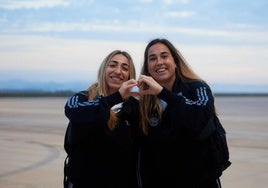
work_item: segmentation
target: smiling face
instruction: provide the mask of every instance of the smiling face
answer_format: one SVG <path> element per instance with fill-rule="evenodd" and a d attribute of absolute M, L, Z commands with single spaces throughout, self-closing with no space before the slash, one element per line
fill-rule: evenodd
<path fill-rule="evenodd" d="M 157 43 L 153 45 L 148 49 L 147 63 L 148 61 L 148 71 L 149 73 L 160 85 L 169 89 L 172 89 L 173 84 L 176 78 L 176 74 L 175 73 L 176 69 L 176 65 L 173 57 L 170 51 L 167 46 L 161 43 Z"/>
<path fill-rule="evenodd" d="M 122 54 L 116 54 L 118 55 L 114 55 L 108 63 L 106 68 L 105 79 L 108 89 L 109 87 L 109 92 L 110 94 L 115 92 L 120 88 L 121 84 L 129 79 L 130 73 L 129 68 L 130 70 L 130 64 L 127 58 Z"/>

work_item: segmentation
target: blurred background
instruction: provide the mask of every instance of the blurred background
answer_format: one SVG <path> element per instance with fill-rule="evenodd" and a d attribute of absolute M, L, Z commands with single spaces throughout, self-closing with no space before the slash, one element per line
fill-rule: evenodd
<path fill-rule="evenodd" d="M 268 1 L 264 0 L 253 1 L 249 0 L 208 0 L 204 1 L 194 0 L 127 0 L 123 1 L 117 0 L 112 1 L 82 0 L 0 0 L 0 90 L 43 90 L 47 91 L 72 90 L 76 91 L 87 88 L 89 84 L 96 80 L 96 72 L 102 60 L 111 50 L 119 49 L 128 51 L 134 59 L 138 77 L 143 59 L 143 54 L 146 44 L 155 37 L 166 38 L 173 42 L 196 72 L 210 84 L 215 92 L 226 93 L 234 92 L 259 93 L 268 93 L 268 76 L 266 72 L 268 68 L 268 14 L 267 10 Z"/>

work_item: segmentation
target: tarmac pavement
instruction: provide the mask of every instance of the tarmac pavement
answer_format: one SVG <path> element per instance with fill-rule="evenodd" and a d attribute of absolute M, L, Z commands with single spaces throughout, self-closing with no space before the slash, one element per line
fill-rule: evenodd
<path fill-rule="evenodd" d="M 64 98 L 0 98 L 0 188 L 59 188 L 63 187 L 63 163 L 66 156 L 63 147 L 63 143 L 65 131 L 68 122 L 64 115 L 63 109 L 66 99 Z M 268 116 L 268 97 L 258 98 L 252 98 L 220 97 L 216 100 L 220 117 L 225 128 L 226 128 L 232 164 L 224 173 L 221 178 L 223 188 L 264 188 L 268 187 Z"/>

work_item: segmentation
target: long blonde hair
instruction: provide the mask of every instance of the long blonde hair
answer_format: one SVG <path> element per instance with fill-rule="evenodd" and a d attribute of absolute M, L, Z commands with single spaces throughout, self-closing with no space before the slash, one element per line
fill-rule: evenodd
<path fill-rule="evenodd" d="M 174 59 L 176 66 L 176 71 L 175 73 L 177 78 L 179 78 L 183 81 L 186 82 L 190 82 L 194 81 L 199 80 L 203 81 L 191 68 L 186 61 L 182 55 L 175 47 L 171 42 L 166 39 L 161 39 L 157 38 L 148 43 L 144 53 L 144 62 L 141 70 L 141 74 L 144 75 L 150 75 L 148 69 L 148 52 L 151 46 L 156 45 L 154 44 L 160 43 L 164 45 L 168 48 L 171 53 L 171 54 Z M 148 133 L 148 127 L 150 123 L 150 119 L 152 114 L 157 115 L 160 120 L 162 117 L 162 113 L 163 109 L 162 108 L 161 101 L 154 95 L 145 95 L 140 97 L 140 117 L 142 117 L 140 121 L 140 125 L 143 132 L 146 136 Z M 143 86 L 142 85 L 141 90 L 145 90 L 147 86 Z"/>
<path fill-rule="evenodd" d="M 98 72 L 98 81 L 90 86 L 88 89 L 88 98 L 89 100 L 93 100 L 95 98 L 100 95 L 105 96 L 110 95 L 109 90 L 106 82 L 105 75 L 107 67 L 107 66 L 111 60 L 115 55 L 121 54 L 127 58 L 129 62 L 129 78 L 127 79 L 135 79 L 136 75 L 134 63 L 131 57 L 127 52 L 119 50 L 115 50 L 113 51 L 105 57 L 100 66 Z M 111 110 L 110 111 L 110 115 L 109 119 L 107 123 L 108 127 L 110 130 L 114 130 L 116 126 L 117 122 L 117 117 L 115 113 Z"/>

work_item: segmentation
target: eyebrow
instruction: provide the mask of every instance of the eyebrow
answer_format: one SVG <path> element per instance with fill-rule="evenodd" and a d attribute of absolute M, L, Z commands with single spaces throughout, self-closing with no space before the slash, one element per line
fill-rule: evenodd
<path fill-rule="evenodd" d="M 167 54 L 171 54 L 169 52 L 165 51 L 161 52 L 160 51 L 160 55 Z M 156 56 L 156 54 L 150 54 L 148 57 Z"/>
<path fill-rule="evenodd" d="M 114 63 L 119 64 L 119 62 L 115 60 L 111 60 L 110 63 Z M 125 66 L 131 66 L 127 63 L 124 63 L 123 61 L 122 65 Z"/>
<path fill-rule="evenodd" d="M 115 60 L 111 60 L 110 62 L 116 63 L 120 63 L 119 62 Z"/>

